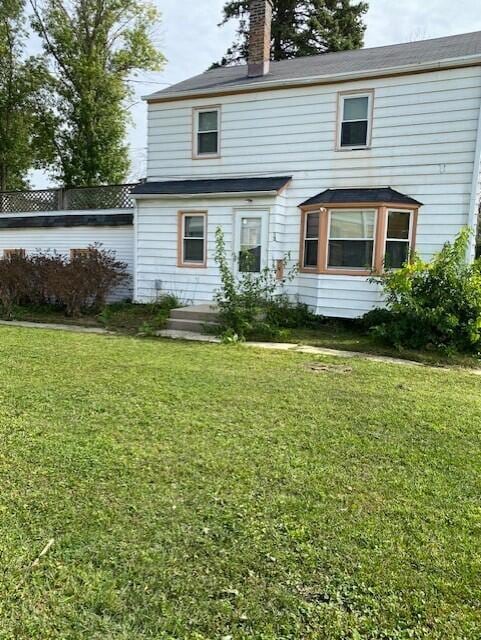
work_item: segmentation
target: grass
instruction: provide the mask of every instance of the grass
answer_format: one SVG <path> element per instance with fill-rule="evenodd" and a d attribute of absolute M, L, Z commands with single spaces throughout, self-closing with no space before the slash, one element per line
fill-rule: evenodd
<path fill-rule="evenodd" d="M 64 310 L 51 305 L 25 306 L 19 306 L 15 308 L 13 318 L 17 320 L 41 323 L 50 323 L 85 326 L 90 327 L 103 327 L 109 330 L 131 335 L 144 334 L 152 334 L 165 327 L 171 309 L 181 306 L 179 301 L 173 296 L 167 295 L 157 301 L 149 304 L 136 304 L 129 302 L 119 302 L 106 305 L 101 313 L 90 310 L 79 316 L 71 317 L 66 316 Z"/>
<path fill-rule="evenodd" d="M 375 338 L 367 332 L 361 329 L 357 323 L 353 321 L 332 320 L 311 329 L 287 329 L 283 330 L 280 337 L 276 337 L 275 341 L 309 345 L 326 348 L 368 353 L 410 360 L 436 366 L 448 365 L 475 368 L 481 366 L 481 361 L 479 357 L 458 353 L 447 354 L 436 350 L 417 350 L 403 349 L 399 350 L 383 343 Z"/>
<path fill-rule="evenodd" d="M 387 356 L 415 361 L 436 366 L 458 366 L 472 368 L 481 367 L 481 361 L 479 357 L 456 353 L 448 355 L 437 351 L 398 350 L 380 342 L 364 331 L 354 321 L 331 320 L 312 328 L 283 329 L 280 336 L 273 337 L 273 341 L 308 345 Z M 63 311 L 52 306 L 24 307 L 16 307 L 13 319 L 33 322 L 66 324 L 93 327 L 104 327 L 111 331 L 131 335 L 143 334 L 150 335 L 164 327 L 171 309 L 182 305 L 175 297 L 166 296 L 162 301 L 150 304 L 115 303 L 107 306 L 101 314 L 88 313 L 78 317 L 66 317 Z M 259 336 L 258 340 L 265 340 L 266 336 Z"/>
<path fill-rule="evenodd" d="M 480 477 L 481 396 L 479 378 L 471 373 L 318 358 L 328 369 L 315 374 L 307 366 L 314 357 L 217 345 L 190 344 L 9 328 L 0 329 L 2 384 L 0 391 L 0 548 L 1 560 L 0 639 L 5 640 L 105 640 L 213 640 L 222 638 L 268 640 L 420 639 L 478 639 L 481 622 L 479 575 L 481 562 Z M 32 563 L 51 538 L 56 542 L 35 568 Z"/>

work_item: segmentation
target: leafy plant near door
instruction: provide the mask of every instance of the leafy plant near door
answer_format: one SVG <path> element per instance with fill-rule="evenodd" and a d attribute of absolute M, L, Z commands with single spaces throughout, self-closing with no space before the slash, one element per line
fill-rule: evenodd
<path fill-rule="evenodd" d="M 424 262 L 417 254 L 401 269 L 389 271 L 372 279 L 382 285 L 386 299 L 386 309 L 377 309 L 365 315 L 364 321 L 375 336 L 396 347 L 413 349 L 434 348 L 449 352 L 479 353 L 481 349 L 481 259 L 470 265 L 465 261 L 471 232 L 466 227 L 457 237 L 453 243 L 447 243 L 431 262 Z"/>
<path fill-rule="evenodd" d="M 246 270 L 236 275 L 227 256 L 223 231 L 219 226 L 216 230 L 216 245 L 215 260 L 219 267 L 221 281 L 221 285 L 214 298 L 219 310 L 219 322 L 224 340 L 233 342 L 254 336 L 275 337 L 283 327 L 307 326 L 317 320 L 306 305 L 291 302 L 282 288 L 297 275 L 298 265 L 287 270 L 289 255 L 282 258 L 285 277 L 280 281 L 277 276 L 278 269 L 274 266 L 262 268 L 260 272 L 254 272 L 246 267 L 247 255 L 241 258 Z"/>

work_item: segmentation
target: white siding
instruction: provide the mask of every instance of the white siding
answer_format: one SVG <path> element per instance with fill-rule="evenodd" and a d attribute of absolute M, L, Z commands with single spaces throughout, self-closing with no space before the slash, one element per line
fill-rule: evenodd
<path fill-rule="evenodd" d="M 128 264 L 128 270 L 132 278 L 127 284 L 118 288 L 111 297 L 111 301 L 132 297 L 133 285 L 133 274 L 134 234 L 133 225 L 128 226 L 108 227 L 87 226 L 71 227 L 36 228 L 20 228 L 8 229 L 0 228 L 0 255 L 3 255 L 3 249 L 24 249 L 29 253 L 37 253 L 41 251 L 52 251 L 69 256 L 70 249 L 85 248 L 97 242 L 101 244 L 103 248 L 114 251 L 118 259 Z M 27 214 L 2 214 L 1 218 L 45 216 L 58 216 L 59 212 L 39 213 Z M 129 210 L 103 210 L 95 213 L 107 214 L 133 213 Z M 60 215 L 76 215 L 87 214 L 92 215 L 92 211 L 60 212 Z"/>
<path fill-rule="evenodd" d="M 230 199 L 215 199 L 190 201 L 168 200 L 142 200 L 138 201 L 137 222 L 137 250 L 136 299 L 141 302 L 148 302 L 163 292 L 174 293 L 184 304 L 208 302 L 212 300 L 215 291 L 220 285 L 219 273 L 214 261 L 215 247 L 215 233 L 218 226 L 223 229 L 227 256 L 233 256 L 234 248 L 233 241 L 234 211 L 239 208 L 246 209 L 252 207 L 270 210 L 269 247 L 269 259 L 276 257 L 274 253 L 276 244 L 274 223 L 277 207 L 274 198 L 255 198 L 255 204 L 249 205 L 245 199 L 232 198 Z M 177 229 L 178 211 L 208 211 L 207 256 L 207 268 L 177 268 Z"/>
<path fill-rule="evenodd" d="M 273 219 L 278 239 L 282 233 L 282 252 L 291 251 L 294 260 L 298 259 L 300 220 L 298 204 L 327 188 L 389 186 L 425 203 L 420 211 L 417 248 L 423 257 L 429 257 L 457 234 L 461 226 L 468 223 L 478 120 L 481 96 L 481 72 L 478 66 L 397 77 L 320 86 L 149 105 L 148 179 L 277 175 L 293 175 L 293 181 L 283 197 L 277 201 Z M 300 297 L 322 313 L 352 317 L 363 313 L 379 300 L 379 294 L 364 278 L 300 275 L 295 283 Z M 360 151 L 335 151 L 337 91 L 375 89 L 372 148 Z M 142 205 L 139 215 L 139 286 L 145 292 L 151 287 L 150 272 L 168 258 L 153 257 L 152 252 L 175 251 L 175 226 L 171 215 L 168 223 L 158 207 Z M 193 160 L 191 153 L 191 108 L 210 104 L 222 104 L 222 155 L 220 159 Z M 186 273 L 180 276 L 174 268 L 167 276 L 176 283 L 179 276 L 186 291 L 193 288 L 208 293 L 215 275 L 212 269 L 203 274 L 193 274 L 190 285 Z M 141 230 L 144 217 L 148 217 L 149 231 L 157 236 L 162 224 L 165 244 L 150 245 L 148 253 L 142 249 L 143 235 Z M 213 209 L 212 225 L 218 214 L 218 204 L 211 200 L 208 210 Z"/>

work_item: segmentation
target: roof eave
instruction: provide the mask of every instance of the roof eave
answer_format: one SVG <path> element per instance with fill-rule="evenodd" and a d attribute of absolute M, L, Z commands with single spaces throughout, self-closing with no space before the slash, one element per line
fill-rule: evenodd
<path fill-rule="evenodd" d="M 149 194 L 132 194 L 132 198 L 137 200 L 160 199 L 180 199 L 189 200 L 203 198 L 203 199 L 222 198 L 239 198 L 262 197 L 276 197 L 283 189 L 278 190 L 258 191 L 226 192 L 185 194 L 147 193 Z"/>
<path fill-rule="evenodd" d="M 246 93 L 276 89 L 324 84 L 342 83 L 354 80 L 401 75 L 456 68 L 481 65 L 481 55 L 476 55 L 445 59 L 436 62 L 422 63 L 384 68 L 360 72 L 314 76 L 281 80 L 269 80 L 253 84 L 241 85 L 232 85 L 228 87 L 215 87 L 208 89 L 170 93 L 163 95 L 152 94 L 141 98 L 149 104 L 153 104 L 204 97 Z"/>

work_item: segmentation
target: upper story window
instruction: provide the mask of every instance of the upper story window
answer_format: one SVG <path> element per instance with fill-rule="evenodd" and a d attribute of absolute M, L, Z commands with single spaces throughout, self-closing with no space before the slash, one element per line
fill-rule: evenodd
<path fill-rule="evenodd" d="M 194 129 L 193 152 L 194 158 L 210 158 L 220 156 L 220 128 L 221 112 L 220 107 L 208 107 L 200 109 L 194 109 Z"/>
<path fill-rule="evenodd" d="M 362 149 L 370 146 L 371 140 L 373 101 L 373 92 L 369 91 L 364 93 L 339 94 L 339 123 L 337 137 L 337 148 L 349 150 Z"/>

